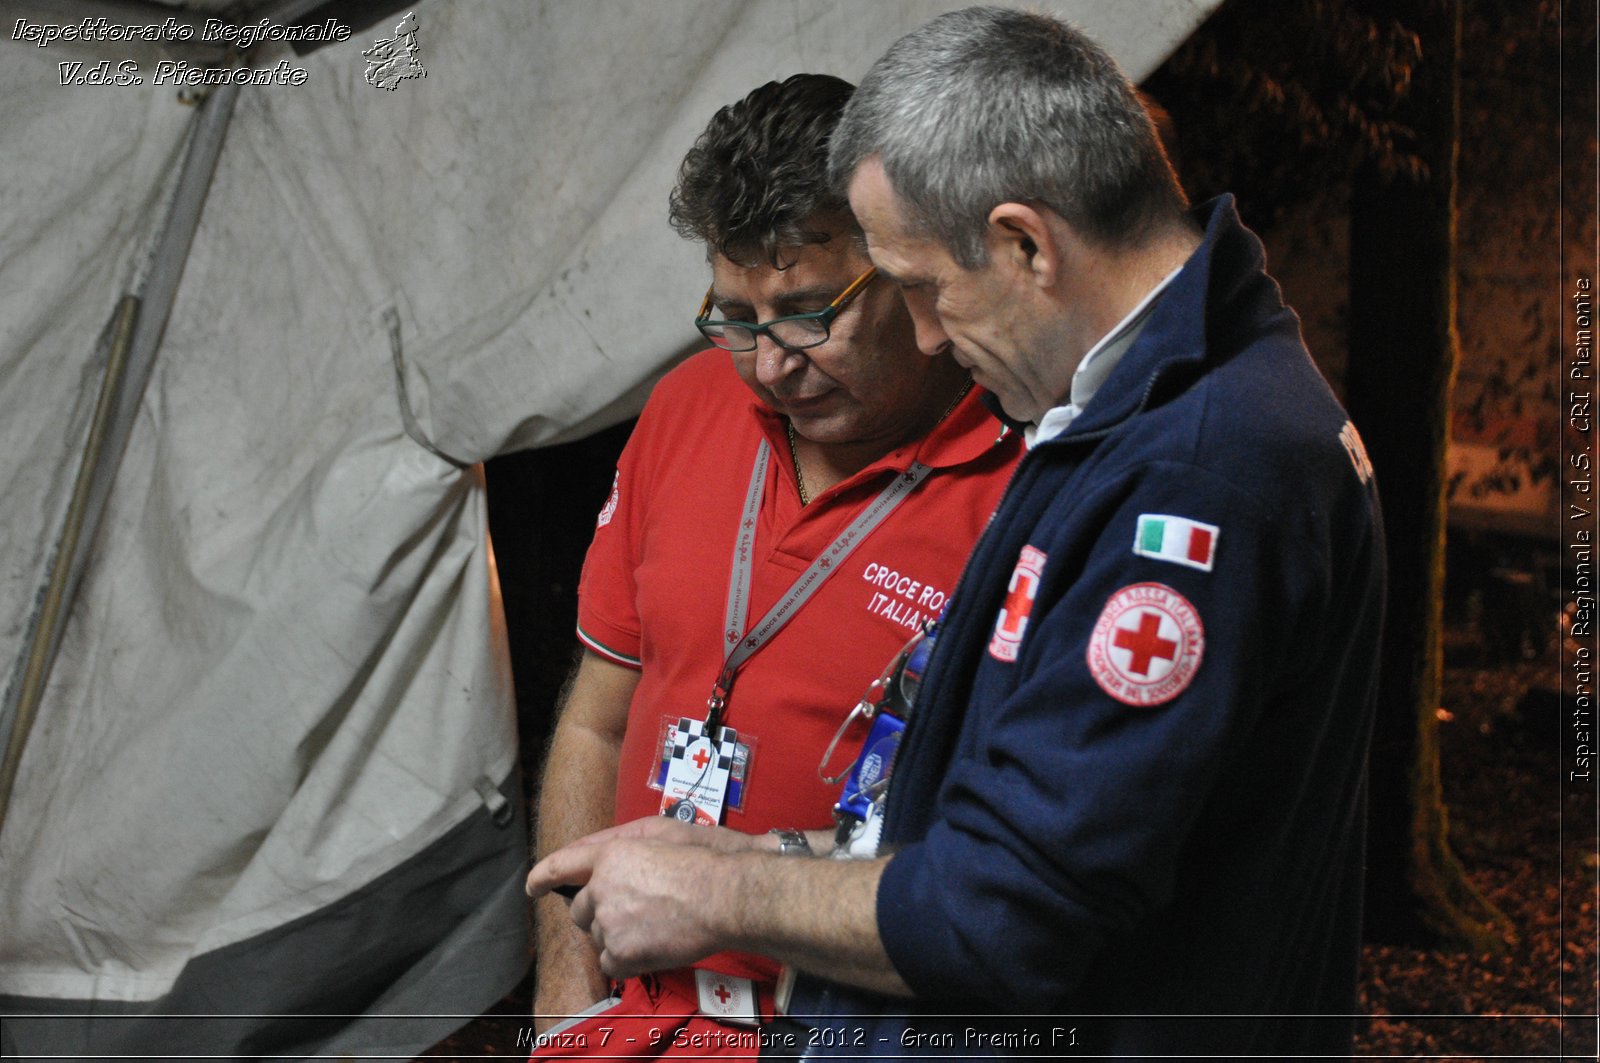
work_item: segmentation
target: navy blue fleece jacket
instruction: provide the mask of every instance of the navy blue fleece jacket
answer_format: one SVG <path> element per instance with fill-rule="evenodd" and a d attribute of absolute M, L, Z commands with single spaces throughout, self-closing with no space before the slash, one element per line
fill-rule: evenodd
<path fill-rule="evenodd" d="M 1206 238 L 1155 306 L 1139 337 L 1069 430 L 1026 456 L 955 592 L 889 791 L 883 850 L 893 852 L 878 895 L 878 927 L 890 957 L 926 1013 L 1033 1013 L 1078 1026 L 1075 1049 L 1129 1055 L 1195 1051 L 1280 1054 L 1348 1050 L 1354 999 L 1363 858 L 1365 756 L 1371 722 L 1384 579 L 1381 524 L 1370 470 L 1354 429 L 1305 352 L 1296 318 L 1265 271 L 1261 247 L 1225 198 L 1197 210 Z M 848 1051 L 904 1052 L 904 1033 L 939 1029 L 931 1017 L 891 1017 L 908 1006 L 810 982 L 796 996 L 792 1012 L 837 1013 Z"/>

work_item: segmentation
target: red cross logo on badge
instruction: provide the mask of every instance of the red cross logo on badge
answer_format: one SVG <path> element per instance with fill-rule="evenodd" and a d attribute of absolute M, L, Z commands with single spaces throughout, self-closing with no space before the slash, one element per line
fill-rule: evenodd
<path fill-rule="evenodd" d="M 1008 663 L 1015 662 L 1048 555 L 1026 544 L 1021 551 L 1016 565 L 1008 583 L 1008 593 L 997 615 L 994 632 L 989 645 L 989 653 L 997 659 Z"/>
<path fill-rule="evenodd" d="M 1141 583 L 1122 588 L 1108 599 L 1089 640 L 1086 663 L 1101 689 L 1117 700 L 1133 706 L 1155 706 L 1174 699 L 1188 687 L 1200 665 L 1204 648 L 1204 628 L 1194 606 L 1178 592 L 1161 583 Z"/>

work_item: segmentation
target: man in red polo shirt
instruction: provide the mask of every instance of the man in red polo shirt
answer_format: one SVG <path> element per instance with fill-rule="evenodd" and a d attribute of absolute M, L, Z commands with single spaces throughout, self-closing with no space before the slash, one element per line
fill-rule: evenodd
<path fill-rule="evenodd" d="M 540 795 L 537 848 L 542 855 L 606 826 L 657 813 L 771 836 L 771 847 L 803 844 L 800 830 L 826 828 L 837 791 L 818 769 L 853 705 L 900 647 L 940 611 L 1001 492 L 1021 446 L 984 409 L 965 371 L 946 354 L 923 356 L 899 292 L 876 277 L 848 205 L 826 181 L 827 141 L 853 87 L 833 77 L 799 74 L 719 111 L 685 160 L 671 202 L 671 221 L 682 235 L 705 243 L 712 279 L 694 322 L 712 346 L 669 374 L 654 391 L 621 460 L 583 570 L 578 633 L 584 650 L 553 738 Z M 536 1019 L 545 1054 L 754 1054 L 756 1023 L 770 1017 L 775 964 L 754 956 L 724 952 L 689 968 L 630 978 L 610 1000 L 594 942 L 574 927 L 560 897 L 540 900 Z M 860 720 L 842 731 L 831 771 L 848 766 L 867 733 Z M 599 1001 L 593 1017 L 563 1023 Z"/>

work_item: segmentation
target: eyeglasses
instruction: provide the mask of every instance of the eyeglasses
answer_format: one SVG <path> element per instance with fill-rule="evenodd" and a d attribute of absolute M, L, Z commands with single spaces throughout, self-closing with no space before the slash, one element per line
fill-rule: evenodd
<path fill-rule="evenodd" d="M 712 307 L 714 284 L 707 291 L 695 320 L 695 325 L 704 337 L 715 346 L 735 353 L 756 349 L 758 336 L 764 332 L 783 348 L 802 350 L 818 346 L 829 339 L 832 322 L 848 303 L 874 279 L 877 271 L 874 267 L 868 269 L 851 283 L 833 302 L 821 310 L 781 317 L 762 324 L 727 320 L 711 320 L 708 316 Z"/>
<path fill-rule="evenodd" d="M 831 762 L 839 742 L 858 718 L 872 722 L 881 714 L 904 720 L 909 717 L 915 705 L 938 634 L 938 622 L 927 620 L 889 663 L 879 678 L 872 682 L 857 704 L 846 717 L 828 746 L 818 767 L 818 775 L 827 785 L 835 785 L 856 769 L 854 764 L 839 774 L 829 775 Z M 875 722 L 869 740 L 878 733 Z M 858 814 L 864 818 L 864 807 Z M 860 756 L 866 756 L 865 746 Z"/>

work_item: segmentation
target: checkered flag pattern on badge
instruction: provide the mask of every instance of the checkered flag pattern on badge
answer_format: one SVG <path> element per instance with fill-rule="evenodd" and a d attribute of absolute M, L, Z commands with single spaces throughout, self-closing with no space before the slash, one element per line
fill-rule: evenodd
<path fill-rule="evenodd" d="M 737 750 L 737 734 L 732 728 L 724 728 L 722 737 L 718 745 L 718 758 L 717 765 L 719 769 L 725 771 L 730 770 Z"/>
<path fill-rule="evenodd" d="M 704 722 L 688 718 L 680 718 L 674 737 L 674 742 L 671 757 L 677 760 L 685 759 L 688 747 L 704 736 Z"/>
<path fill-rule="evenodd" d="M 682 761 L 687 759 L 689 749 L 705 736 L 705 725 L 703 721 L 680 717 L 679 725 L 675 733 L 671 755 L 672 760 Z M 717 767 L 722 770 L 731 769 L 738 743 L 736 730 L 731 728 L 722 728 L 722 739 L 717 744 Z"/>

